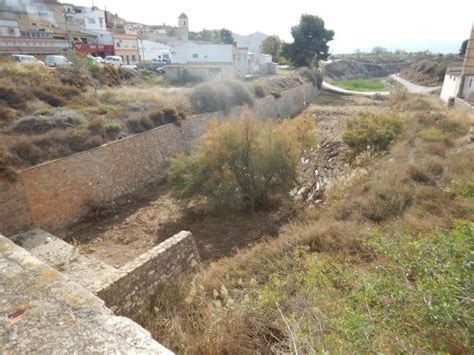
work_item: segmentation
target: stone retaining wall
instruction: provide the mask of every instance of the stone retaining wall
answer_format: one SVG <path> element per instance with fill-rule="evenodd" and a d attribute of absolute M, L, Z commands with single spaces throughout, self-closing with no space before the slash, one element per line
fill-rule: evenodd
<path fill-rule="evenodd" d="M 197 266 L 200 260 L 198 251 L 191 233 L 183 231 L 170 238 L 126 264 L 120 268 L 120 275 L 111 280 L 100 289 L 96 293 L 114 313 L 136 319 L 142 311 L 146 310 L 153 296 L 157 293 L 160 284 L 167 280 L 176 279 L 180 274 Z"/>
<path fill-rule="evenodd" d="M 244 107 L 236 107 L 229 113 L 219 112 L 200 115 L 182 121 L 182 125 L 169 124 L 86 151 L 45 163 L 19 172 L 19 182 L 15 184 L 0 185 L 0 230 L 8 235 L 28 229 L 32 223 L 38 227 L 49 230 L 66 226 L 76 221 L 86 214 L 91 206 L 108 202 L 164 177 L 169 159 L 177 153 L 189 150 L 206 129 L 208 122 L 211 118 L 224 119 L 237 116 Z M 271 96 L 257 100 L 252 110 L 257 118 L 279 118 L 293 116 L 301 112 L 316 99 L 319 91 L 309 83 L 283 92 L 278 100 Z"/>

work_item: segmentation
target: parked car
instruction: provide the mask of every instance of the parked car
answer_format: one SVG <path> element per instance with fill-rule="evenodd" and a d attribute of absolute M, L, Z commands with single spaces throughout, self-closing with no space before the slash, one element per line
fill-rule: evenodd
<path fill-rule="evenodd" d="M 70 65 L 74 64 L 65 57 L 61 55 L 47 55 L 45 58 L 45 63 L 50 67 L 55 67 L 69 65 Z"/>
<path fill-rule="evenodd" d="M 167 67 L 163 66 L 161 67 L 159 67 L 155 69 L 155 73 L 156 72 L 159 74 L 164 75 L 165 73 L 165 68 Z"/>
<path fill-rule="evenodd" d="M 104 62 L 106 64 L 112 65 L 120 67 L 123 63 L 122 58 L 119 56 L 106 56 Z"/>
<path fill-rule="evenodd" d="M 100 57 L 94 57 L 94 61 L 96 64 L 99 63 L 104 63 L 104 58 Z"/>
<path fill-rule="evenodd" d="M 24 55 L 18 54 L 14 54 L 11 56 L 14 61 L 17 62 L 24 64 L 36 64 L 45 65 L 45 63 L 39 60 L 35 57 L 31 55 Z"/>

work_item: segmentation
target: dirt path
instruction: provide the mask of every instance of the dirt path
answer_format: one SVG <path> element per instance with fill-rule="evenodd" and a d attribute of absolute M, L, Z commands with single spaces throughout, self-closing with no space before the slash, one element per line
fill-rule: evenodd
<path fill-rule="evenodd" d="M 296 215 L 299 208 L 312 206 L 324 201 L 324 191 L 333 180 L 347 171 L 348 167 L 343 158 L 344 148 L 340 137 L 346 119 L 354 115 L 357 111 L 377 106 L 380 102 L 368 97 L 340 95 L 323 90 L 319 98 L 308 110 L 314 114 L 318 128 L 319 148 L 304 154 L 301 161 L 302 174 L 301 183 L 292 193 L 296 200 L 301 201 L 296 206 L 286 207 L 267 212 L 225 215 L 212 215 L 201 212 L 196 206 L 184 206 L 172 197 L 164 184 L 151 185 L 131 195 L 118 199 L 86 220 L 56 234 L 75 244 L 83 253 L 92 254 L 109 265 L 120 266 L 184 229 L 193 232 L 202 260 L 209 261 L 232 254 L 236 251 L 258 241 L 265 236 L 276 236 L 281 225 L 285 224 Z"/>
<path fill-rule="evenodd" d="M 407 91 L 411 93 L 428 94 L 432 93 L 434 91 L 441 89 L 441 86 L 431 87 L 423 86 L 412 83 L 407 80 L 402 78 L 399 76 L 394 74 L 390 76 L 390 78 L 396 81 L 404 86 L 407 90 Z"/>

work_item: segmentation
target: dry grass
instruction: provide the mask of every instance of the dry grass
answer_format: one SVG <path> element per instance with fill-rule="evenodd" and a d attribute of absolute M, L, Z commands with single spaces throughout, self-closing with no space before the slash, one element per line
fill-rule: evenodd
<path fill-rule="evenodd" d="M 431 241 L 433 231 L 450 229 L 454 220 L 461 218 L 472 220 L 472 213 L 456 192 L 471 179 L 474 168 L 474 151 L 470 149 L 455 151 L 455 140 L 466 132 L 467 115 L 437 110 L 429 100 L 406 97 L 410 101 L 394 99 L 387 103 L 389 108 L 406 117 L 407 132 L 400 141 L 395 143 L 385 156 L 370 159 L 365 173 L 356 175 L 349 184 L 334 184 L 323 208 L 307 213 L 283 229 L 277 239 L 269 239 L 230 258 L 221 259 L 205 268 L 190 280 L 167 287 L 157 296 L 154 309 L 141 320 L 160 342 L 180 353 L 258 353 L 327 351 L 337 353 L 417 351 L 445 351 L 449 353 L 467 352 L 465 314 L 435 311 L 436 321 L 425 315 L 430 313 L 423 300 L 429 292 L 435 302 L 449 291 L 443 284 L 435 283 L 411 286 L 416 280 L 405 280 L 416 267 L 437 274 L 438 257 L 422 257 L 418 263 L 411 261 L 420 257 L 415 250 L 424 250 Z M 446 138 L 440 141 L 427 140 L 420 132 L 438 128 Z M 466 250 L 464 246 L 452 246 L 457 253 Z M 453 275 L 446 283 L 457 282 Z M 429 251 L 436 250 L 438 244 L 434 244 Z M 457 301 L 450 296 L 453 307 Z M 410 264 L 408 271 L 402 269 Z"/>

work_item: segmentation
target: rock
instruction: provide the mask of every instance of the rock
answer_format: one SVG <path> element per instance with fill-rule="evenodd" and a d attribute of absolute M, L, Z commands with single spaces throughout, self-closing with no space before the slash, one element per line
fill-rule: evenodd
<path fill-rule="evenodd" d="M 297 195 L 302 196 L 306 195 L 306 194 L 308 190 L 309 189 L 305 186 L 302 187 L 298 190 Z"/>

